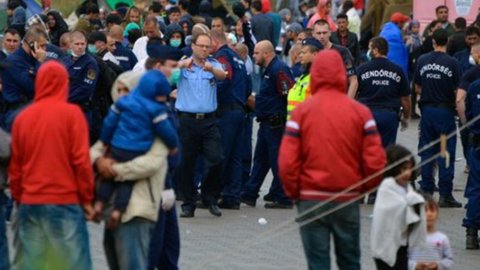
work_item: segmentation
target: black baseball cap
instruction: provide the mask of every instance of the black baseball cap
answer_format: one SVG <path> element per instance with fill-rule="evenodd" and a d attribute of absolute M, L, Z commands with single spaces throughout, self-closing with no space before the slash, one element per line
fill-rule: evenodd
<path fill-rule="evenodd" d="M 302 45 L 307 45 L 312 46 L 320 50 L 324 49 L 324 47 L 317 39 L 313 38 L 307 38 L 302 41 Z"/>

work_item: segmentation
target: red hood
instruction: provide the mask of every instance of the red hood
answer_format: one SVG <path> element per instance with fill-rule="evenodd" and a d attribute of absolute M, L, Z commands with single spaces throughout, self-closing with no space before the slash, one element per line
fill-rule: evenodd
<path fill-rule="evenodd" d="M 272 11 L 271 8 L 271 4 L 270 0 L 263 0 L 261 1 L 262 3 L 262 13 L 266 14 L 267 13 Z"/>
<path fill-rule="evenodd" d="M 326 17 L 326 8 L 328 1 L 326 0 L 319 0 L 317 6 L 317 12 L 320 16 L 322 19 Z"/>
<path fill-rule="evenodd" d="M 67 101 L 69 90 L 69 80 L 67 71 L 63 65 L 56 61 L 49 61 L 41 66 L 37 74 L 35 82 L 35 101 L 46 99 L 52 99 L 63 102 Z"/>
<path fill-rule="evenodd" d="M 340 55 L 336 50 L 332 49 L 327 49 L 319 52 L 314 58 L 312 66 L 310 70 L 311 74 L 311 80 L 310 87 L 313 95 L 319 91 L 331 90 L 340 92 L 345 93 L 346 87 L 346 76 L 345 67 L 342 59 Z"/>

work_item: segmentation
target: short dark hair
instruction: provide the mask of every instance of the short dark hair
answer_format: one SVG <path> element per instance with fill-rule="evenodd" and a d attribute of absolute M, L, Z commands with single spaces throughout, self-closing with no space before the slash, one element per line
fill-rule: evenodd
<path fill-rule="evenodd" d="M 178 2 L 178 6 L 182 6 L 181 7 L 186 10 L 188 9 L 190 5 L 190 1 L 188 0 L 179 0 Z"/>
<path fill-rule="evenodd" d="M 11 0 L 13 1 L 8 1 L 7 8 L 7 9 L 14 10 L 21 5 L 19 1 L 15 0 Z"/>
<path fill-rule="evenodd" d="M 448 6 L 444 5 L 439 5 L 441 6 L 437 6 L 435 10 L 436 13 L 438 13 L 440 9 L 447 9 L 447 12 L 449 10 Z"/>
<path fill-rule="evenodd" d="M 340 19 L 344 19 L 348 21 L 348 16 L 346 14 L 342 13 L 338 14 L 336 19 L 339 20 Z"/>
<path fill-rule="evenodd" d="M 169 10 L 168 8 L 167 15 L 169 15 L 173 13 L 180 13 L 180 9 L 176 6 L 172 6 L 172 8 L 171 6 Z"/>
<path fill-rule="evenodd" d="M 162 11 L 163 7 L 159 2 L 152 2 L 152 3 L 149 8 L 149 10 L 155 13 L 160 13 Z"/>
<path fill-rule="evenodd" d="M 112 14 L 107 15 L 106 20 L 106 24 L 112 24 L 121 25 L 123 20 L 122 21 L 122 17 L 119 14 L 115 13 L 110 13 Z"/>
<path fill-rule="evenodd" d="M 342 10 L 345 12 L 349 10 L 354 7 L 353 1 L 349 0 L 347 0 L 343 2 L 343 6 Z"/>
<path fill-rule="evenodd" d="M 138 40 L 141 36 L 142 38 L 142 30 L 140 29 L 132 29 L 128 31 L 128 39 L 129 43 L 134 44 L 136 40 Z"/>
<path fill-rule="evenodd" d="M 480 29 L 476 28 L 478 27 L 472 26 L 470 26 L 466 28 L 466 30 L 465 35 L 467 36 L 476 35 L 480 37 Z"/>
<path fill-rule="evenodd" d="M 331 30 L 330 27 L 329 22 L 324 19 L 320 19 L 316 21 L 315 22 L 313 26 L 313 27 L 318 26 L 327 25 L 329 29 L 330 30 Z"/>
<path fill-rule="evenodd" d="M 151 70 L 157 63 L 161 63 L 159 64 L 164 65 L 166 61 L 165 59 L 161 59 L 157 58 L 148 57 L 145 63 L 145 69 L 147 70 Z"/>
<path fill-rule="evenodd" d="M 428 194 L 423 194 L 425 201 L 425 208 L 431 211 L 433 211 L 432 210 L 437 212 L 439 211 L 439 207 L 436 201 L 433 197 L 432 195 Z"/>
<path fill-rule="evenodd" d="M 398 145 L 392 145 L 386 148 L 387 163 L 387 167 L 388 166 L 395 164 L 403 160 L 404 161 L 389 169 L 384 172 L 384 177 L 392 177 L 394 178 L 398 176 L 402 173 L 402 168 L 405 163 L 411 163 L 413 168 L 417 165 L 414 157 L 410 151 L 406 148 L 402 146 L 397 144 Z M 418 175 L 418 171 L 414 170 L 411 177 L 410 182 L 416 179 Z"/>
<path fill-rule="evenodd" d="M 448 34 L 446 30 L 444 29 L 438 29 L 433 33 L 432 38 L 435 42 L 437 46 L 446 46 L 448 41 Z"/>
<path fill-rule="evenodd" d="M 432 21 L 431 21 L 428 27 L 431 29 L 437 25 L 437 24 L 441 24 L 442 22 L 438 20 L 434 20 Z"/>
<path fill-rule="evenodd" d="M 262 11 L 262 2 L 260 1 L 256 0 L 251 3 L 251 8 L 254 9 L 258 11 Z"/>
<path fill-rule="evenodd" d="M 8 33 L 12 35 L 19 35 L 20 37 L 20 34 L 18 30 L 14 28 L 8 28 L 4 31 L 4 35 L 6 35 Z"/>
<path fill-rule="evenodd" d="M 458 17 L 457 19 L 456 17 L 454 24 L 456 29 L 465 29 L 467 27 L 467 23 L 466 19 L 462 17 Z"/>
<path fill-rule="evenodd" d="M 381 37 L 375 37 L 370 40 L 372 47 L 378 50 L 380 54 L 385 55 L 387 55 L 389 50 L 389 46 L 387 41 L 385 38 Z"/>
<path fill-rule="evenodd" d="M 95 4 L 91 3 L 86 6 L 86 14 L 91 14 L 91 13 L 95 14 L 99 14 L 100 12 L 98 6 Z"/>

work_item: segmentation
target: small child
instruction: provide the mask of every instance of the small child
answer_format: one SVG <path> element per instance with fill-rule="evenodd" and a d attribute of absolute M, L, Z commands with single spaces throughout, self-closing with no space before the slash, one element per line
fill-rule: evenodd
<path fill-rule="evenodd" d="M 425 240 L 426 231 L 425 218 L 423 207 L 424 201 L 423 197 L 414 190 L 411 183 L 415 178 L 415 160 L 410 151 L 399 145 L 393 145 L 387 149 L 387 156 L 388 166 L 396 165 L 384 173 L 385 177 L 378 190 L 373 212 L 373 217 L 371 235 L 371 244 L 372 252 L 377 269 L 382 270 L 408 270 L 408 246 L 417 246 L 423 244 Z"/>
<path fill-rule="evenodd" d="M 126 162 L 144 154 L 150 149 L 153 143 L 155 136 L 159 136 L 168 148 L 174 153 L 178 144 L 178 140 L 176 131 L 169 121 L 167 110 L 165 103 L 171 90 L 170 85 L 164 75 L 160 71 L 154 70 L 146 72 L 140 80 L 136 90 L 132 93 L 119 99 L 111 108 L 104 122 L 100 139 L 105 145 L 109 146 L 109 152 L 111 157 L 118 162 Z M 101 181 L 97 193 L 97 200 L 95 204 L 95 212 L 99 215 L 112 194 L 116 191 L 116 195 L 114 203 L 114 209 L 107 224 L 111 228 L 116 227 L 120 219 L 122 213 L 126 210 L 132 191 L 133 182 L 127 180 L 120 183 L 112 181 Z"/>
<path fill-rule="evenodd" d="M 438 213 L 439 209 L 437 203 L 431 196 L 427 196 L 425 206 L 427 222 L 427 227 L 426 246 L 422 248 L 412 248 L 409 252 L 409 270 L 437 269 L 448 270 L 452 269 L 453 263 L 453 257 L 448 237 L 441 232 L 437 231 L 435 226 L 438 219 Z"/>

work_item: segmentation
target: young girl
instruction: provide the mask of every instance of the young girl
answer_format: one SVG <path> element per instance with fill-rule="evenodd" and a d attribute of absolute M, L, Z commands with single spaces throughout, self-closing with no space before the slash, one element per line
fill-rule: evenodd
<path fill-rule="evenodd" d="M 453 263 L 453 258 L 448 237 L 444 234 L 436 230 L 436 223 L 438 219 L 438 206 L 435 200 L 430 196 L 425 198 L 426 202 L 425 205 L 427 224 L 426 246 L 422 248 L 411 248 L 409 256 L 409 270 L 437 269 L 446 270 L 452 269 Z"/>
<path fill-rule="evenodd" d="M 401 270 L 408 270 L 408 246 L 417 246 L 425 243 L 426 231 L 425 216 L 423 207 L 424 201 L 423 197 L 415 191 L 410 183 L 415 179 L 415 173 L 413 169 L 415 166 L 415 161 L 410 151 L 399 145 L 393 145 L 387 149 L 387 156 L 388 166 L 399 163 L 399 164 L 385 172 L 385 178 L 378 189 L 376 201 L 374 206 L 371 236 L 371 243 L 372 253 L 378 270 L 388 269 Z"/>

